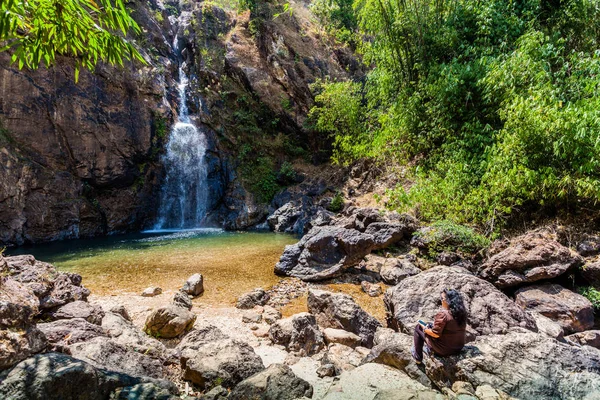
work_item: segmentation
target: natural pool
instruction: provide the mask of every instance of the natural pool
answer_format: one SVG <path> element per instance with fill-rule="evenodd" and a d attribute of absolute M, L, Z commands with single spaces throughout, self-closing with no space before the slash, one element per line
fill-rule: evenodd
<path fill-rule="evenodd" d="M 84 239 L 21 247 L 8 252 L 9 255 L 24 254 L 33 254 L 37 259 L 54 264 L 59 270 L 74 272 L 82 275 L 84 285 L 96 295 L 139 293 L 148 286 L 159 286 L 164 290 L 177 290 L 190 275 L 198 272 L 204 275 L 205 294 L 199 299 L 202 303 L 227 306 L 234 304 L 237 297 L 257 287 L 269 287 L 281 280 L 272 271 L 286 245 L 296 242 L 297 238 L 289 235 L 266 232 L 228 232 L 218 229 L 198 229 L 181 231 L 154 231 L 95 239 Z"/>

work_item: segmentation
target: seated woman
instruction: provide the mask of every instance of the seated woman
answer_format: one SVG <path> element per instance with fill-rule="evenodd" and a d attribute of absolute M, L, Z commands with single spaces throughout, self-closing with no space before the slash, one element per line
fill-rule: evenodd
<path fill-rule="evenodd" d="M 445 289 L 441 294 L 441 298 L 442 310 L 436 314 L 433 325 L 422 326 L 420 322 L 415 328 L 414 333 L 414 346 L 412 349 L 412 356 L 419 365 L 422 361 L 423 357 L 423 347 L 425 343 L 431 351 L 437 355 L 442 356 L 447 356 L 459 353 L 464 346 L 465 342 L 466 325 L 467 315 L 461 294 L 457 291 L 453 289 Z"/>

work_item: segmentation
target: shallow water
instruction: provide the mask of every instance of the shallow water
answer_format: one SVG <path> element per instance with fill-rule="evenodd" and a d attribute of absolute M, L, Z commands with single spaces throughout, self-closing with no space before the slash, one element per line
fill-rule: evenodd
<path fill-rule="evenodd" d="M 74 272 L 82 275 L 84 285 L 96 295 L 105 295 L 129 293 L 139 293 L 148 286 L 159 286 L 164 290 L 178 290 L 190 275 L 200 272 L 204 277 L 205 294 L 198 298 L 199 302 L 213 305 L 232 306 L 238 296 L 257 287 L 267 288 L 281 280 L 274 274 L 273 269 L 285 246 L 296 242 L 298 238 L 283 234 L 256 232 L 226 232 L 219 229 L 202 229 L 182 231 L 154 231 L 136 234 L 115 236 L 98 239 L 67 241 L 35 246 L 22 247 L 9 252 L 9 255 L 22 254 L 33 254 L 37 259 L 54 264 L 59 270 Z"/>

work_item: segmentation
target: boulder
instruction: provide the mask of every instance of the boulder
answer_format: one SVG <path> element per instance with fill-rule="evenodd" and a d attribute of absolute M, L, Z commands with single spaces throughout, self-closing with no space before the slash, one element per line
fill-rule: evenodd
<path fill-rule="evenodd" d="M 581 267 L 580 272 L 584 279 L 590 283 L 591 285 L 600 290 L 600 259 L 597 259 L 587 263 Z"/>
<path fill-rule="evenodd" d="M 173 305 L 169 305 L 155 310 L 147 317 L 144 328 L 144 331 L 151 336 L 165 338 L 174 338 L 191 329 L 196 319 L 196 314 L 195 314 L 183 307 Z"/>
<path fill-rule="evenodd" d="M 563 399 L 591 399 L 600 394 L 600 351 L 589 347 L 578 348 L 557 341 L 544 335 L 519 328 L 513 328 L 508 333 L 480 336 L 463 350 L 460 355 L 442 358 L 430 357 L 425 360 L 427 375 L 440 387 L 449 387 L 457 380 L 470 382 L 474 386 L 489 385 L 516 398 Z"/>
<path fill-rule="evenodd" d="M 153 383 L 140 383 L 135 385 L 116 389 L 111 396 L 111 400 L 133 400 L 131 399 L 140 400 L 179 400 L 180 396 L 175 396 L 166 389 L 159 386 Z"/>
<path fill-rule="evenodd" d="M 243 313 L 242 318 L 242 322 L 247 323 L 260 323 L 262 319 L 262 315 L 256 311 L 252 310 L 248 310 Z"/>
<path fill-rule="evenodd" d="M 560 324 L 541 314 L 535 311 L 530 311 L 530 313 L 534 319 L 539 332 L 544 334 L 555 339 L 562 341 L 564 336 L 564 330 Z"/>
<path fill-rule="evenodd" d="M 287 318 L 279 320 L 272 324 L 269 330 L 269 337 L 273 343 L 285 346 L 287 350 L 310 356 L 320 351 L 324 346 L 324 339 L 314 316 L 308 313 L 299 313 Z"/>
<path fill-rule="evenodd" d="M 7 368 L 46 348 L 47 342 L 44 334 L 36 328 L 33 319 L 38 313 L 39 300 L 29 286 L 10 277 L 0 277 L 0 371 Z"/>
<path fill-rule="evenodd" d="M 372 235 L 360 232 L 354 229 L 347 229 L 335 226 L 322 226 L 313 228 L 297 243 L 286 247 L 279 261 L 275 267 L 275 274 L 296 277 L 306 281 L 317 281 L 332 278 L 340 275 L 346 267 L 358 264 L 363 257 L 371 252 L 375 245 L 374 239 Z"/>
<path fill-rule="evenodd" d="M 32 324 L 39 311 L 39 301 L 30 287 L 17 281 L 11 277 L 0 277 L 0 328 L 22 327 L 26 327 Z"/>
<path fill-rule="evenodd" d="M 366 354 L 348 346 L 341 344 L 330 344 L 321 360 L 322 365 L 334 365 L 334 375 L 338 375 L 345 371 L 351 370 L 360 365 L 362 360 Z M 366 353 L 368 354 L 368 350 L 366 349 Z"/>
<path fill-rule="evenodd" d="M 111 307 L 109 310 L 112 313 L 117 314 L 121 316 L 126 320 L 131 322 L 132 320 L 126 308 L 122 305 L 116 305 Z"/>
<path fill-rule="evenodd" d="M 475 336 L 507 332 L 510 327 L 522 327 L 532 330 L 538 330 L 533 317 L 526 312 L 490 283 L 473 275 L 461 268 L 440 266 L 432 268 L 415 276 L 407 278 L 394 287 L 387 290 L 384 299 L 389 327 L 411 334 L 418 320 L 432 320 L 439 310 L 439 295 L 445 288 L 452 288 L 457 290 L 462 294 L 468 314 L 467 327 L 467 341 L 474 340 Z"/>
<path fill-rule="evenodd" d="M 522 288 L 515 292 L 515 297 L 516 303 L 525 309 L 535 311 L 543 315 L 560 324 L 566 334 L 571 333 L 584 331 L 592 328 L 594 324 L 594 318 L 593 307 L 590 301 L 584 297 L 562 287 L 556 284 L 543 284 Z"/>
<path fill-rule="evenodd" d="M 356 334 L 361 337 L 362 345 L 366 347 L 371 347 L 373 343 L 373 337 L 377 328 L 382 324 L 362 309 L 349 295 L 340 293 L 334 293 L 322 290 L 310 289 L 308 295 L 308 299 L 307 303 L 309 312 L 314 314 L 320 327 L 327 328 L 343 329 Z"/>
<path fill-rule="evenodd" d="M 396 332 L 388 328 L 381 328 L 377 330 L 374 340 L 374 346 L 369 353 L 361 362 L 362 364 L 371 363 L 377 363 L 387 365 L 403 371 L 413 379 L 427 387 L 433 387 L 433 383 L 429 379 L 415 362 L 411 354 L 411 349 L 413 345 L 413 340 L 412 336 Z"/>
<path fill-rule="evenodd" d="M 198 296 L 204 292 L 203 277 L 200 273 L 196 273 L 187 279 L 183 286 L 181 290 L 191 296 Z"/>
<path fill-rule="evenodd" d="M 173 305 L 177 306 L 182 307 L 188 310 L 192 310 L 193 304 L 190 297 L 186 292 L 182 291 L 177 291 L 174 296 L 172 302 Z"/>
<path fill-rule="evenodd" d="M 314 226 L 321 226 L 329 223 L 334 214 L 317 205 L 314 205 L 312 199 L 306 196 L 303 196 L 298 199 L 290 201 L 284 204 L 276 210 L 267 218 L 267 222 L 272 231 L 289 233 L 299 235 L 303 235 Z"/>
<path fill-rule="evenodd" d="M 374 250 L 382 249 L 406 239 L 409 239 L 417 227 L 416 221 L 413 218 L 406 215 L 406 221 L 402 222 L 375 222 L 368 225 L 364 232 L 367 234 L 372 235 L 374 239 Z"/>
<path fill-rule="evenodd" d="M 46 315 L 55 320 L 60 319 L 64 319 L 81 318 L 93 324 L 101 324 L 104 313 L 101 307 L 93 305 L 85 301 L 79 300 L 65 304 L 54 310 L 48 312 Z"/>
<path fill-rule="evenodd" d="M 229 397 L 229 391 L 225 388 L 219 385 L 214 387 L 209 391 L 203 394 L 200 398 L 200 400 L 223 400 Z"/>
<path fill-rule="evenodd" d="M 230 393 L 229 399 L 234 400 L 259 399 L 268 400 L 293 400 L 301 398 L 312 398 L 313 390 L 312 386 L 304 380 L 296 376 L 292 370 L 287 365 L 279 364 L 272 364 L 266 369 L 240 382 Z"/>
<path fill-rule="evenodd" d="M 484 262 L 479 271 L 479 275 L 483 278 L 490 281 L 500 288 L 520 286 L 524 284 L 557 277 L 568 271 L 582 262 L 582 257 L 559 243 L 549 234 L 541 232 L 531 232 L 511 240 L 510 245 Z"/>
<path fill-rule="evenodd" d="M 29 357 L 46 349 L 47 343 L 45 335 L 33 325 L 22 328 L 18 328 L 0 329 L 0 371 L 8 368 Z"/>
<path fill-rule="evenodd" d="M 577 250 L 582 256 L 586 257 L 596 255 L 600 253 L 600 237 L 593 235 L 585 235 L 582 240 L 577 246 Z"/>
<path fill-rule="evenodd" d="M 384 282 L 390 285 L 394 285 L 411 276 L 418 275 L 421 271 L 411 260 L 406 257 L 399 258 L 386 258 L 381 262 L 380 275 Z"/>
<path fill-rule="evenodd" d="M 369 295 L 371 297 L 376 297 L 380 296 L 383 292 L 383 291 L 380 285 L 376 283 L 371 283 L 367 281 L 362 281 L 361 283 L 361 287 L 362 291 Z"/>
<path fill-rule="evenodd" d="M 334 400 L 351 399 L 372 400 L 376 398 L 383 399 L 397 400 L 404 399 L 428 399 L 443 400 L 442 395 L 412 379 L 403 372 L 381 364 L 369 363 L 360 366 L 349 371 L 345 371 L 340 375 L 338 380 L 334 381 L 328 388 L 323 400 Z M 438 397 L 424 397 L 430 394 L 434 394 Z"/>
<path fill-rule="evenodd" d="M 41 298 L 52 290 L 53 281 L 59 274 L 54 267 L 50 264 L 38 261 L 31 255 L 21 255 L 19 256 L 5 257 L 1 270 L 2 274 L 10 276 L 15 280 L 29 287 L 38 298 Z"/>
<path fill-rule="evenodd" d="M 66 399 L 99 400 L 108 399 L 113 391 L 121 387 L 126 387 L 145 382 L 152 382 L 170 390 L 173 394 L 178 393 L 174 385 L 161 381 L 155 381 L 149 378 L 141 378 L 97 368 L 86 362 L 61 353 L 46 353 L 29 358 L 21 362 L 11 369 L 3 372 L 0 376 L 0 398 L 15 400 L 62 400 Z"/>
<path fill-rule="evenodd" d="M 135 376 L 147 376 L 155 378 L 161 378 L 164 376 L 163 361 L 135 351 L 119 344 L 110 338 L 99 336 L 84 342 L 75 343 L 68 347 L 72 356 L 87 362 L 98 368 L 103 368 Z"/>
<path fill-rule="evenodd" d="M 449 266 L 459 261 L 460 261 L 461 258 L 457 253 L 448 251 L 442 251 L 441 253 L 437 255 L 436 260 L 439 265 L 442 265 Z"/>
<path fill-rule="evenodd" d="M 88 341 L 96 337 L 102 336 L 106 337 L 107 333 L 101 326 L 89 322 L 82 318 L 73 318 L 65 320 L 58 320 L 46 323 L 39 323 L 37 326 L 45 335 L 49 343 L 61 348 L 75 343 Z"/>
<path fill-rule="evenodd" d="M 162 290 L 160 287 L 156 287 L 152 286 L 143 290 L 143 291 L 141 294 L 142 297 L 153 297 L 162 294 Z"/>
<path fill-rule="evenodd" d="M 361 337 L 351 332 L 346 331 L 341 329 L 327 328 L 322 331 L 327 344 L 340 344 L 354 348 L 360 345 L 362 341 Z"/>
<path fill-rule="evenodd" d="M 264 313 L 263 311 L 262 317 L 267 324 L 272 324 L 276 322 L 278 320 L 282 318 L 282 316 L 281 312 L 273 307 L 266 305 L 264 308 Z"/>
<path fill-rule="evenodd" d="M 236 304 L 236 307 L 242 309 L 251 309 L 257 306 L 262 306 L 266 304 L 269 300 L 270 296 L 264 289 L 260 288 L 256 288 L 251 292 L 245 294 L 239 297 Z"/>
<path fill-rule="evenodd" d="M 565 338 L 568 341 L 584 346 L 590 346 L 595 348 L 600 349 L 600 330 L 591 330 L 587 331 L 580 332 L 570 335 Z"/>
<path fill-rule="evenodd" d="M 232 388 L 241 381 L 263 370 L 264 366 L 261 359 L 248 344 L 232 339 L 227 336 L 216 327 L 210 326 L 199 330 L 195 330 L 187 334 L 177 348 L 181 355 L 181 364 L 183 372 L 183 379 L 190 381 L 203 389 L 208 389 L 218 384 L 228 388 Z"/>
<path fill-rule="evenodd" d="M 165 358 L 167 350 L 163 344 L 154 338 L 147 335 L 139 329 L 130 321 L 125 318 L 120 314 L 111 312 L 107 312 L 102 321 L 102 327 L 111 338 L 113 342 L 117 343 L 128 349 L 157 358 Z"/>

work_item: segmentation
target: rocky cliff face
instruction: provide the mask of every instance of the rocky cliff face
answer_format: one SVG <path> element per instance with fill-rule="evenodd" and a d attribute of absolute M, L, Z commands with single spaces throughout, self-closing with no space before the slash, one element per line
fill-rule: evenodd
<path fill-rule="evenodd" d="M 311 18 L 306 3 L 293 3 L 294 14 L 272 17 L 276 11 L 272 6 L 263 6 L 256 15 L 242 14 L 203 3 L 149 2 L 132 2 L 134 16 L 145 32 L 137 41 L 144 50 L 148 66 L 130 65 L 120 70 L 102 66 L 94 73 L 82 73 L 78 84 L 73 83 L 72 60 L 64 59 L 51 70 L 20 71 L 9 63 L 9 55 L 0 56 L 0 243 L 15 244 L 92 236 L 151 227 L 156 211 L 158 193 L 163 175 L 161 156 L 177 109 L 176 96 L 177 63 L 171 44 L 177 31 L 187 74 L 191 77 L 187 102 L 194 122 L 208 134 L 209 147 L 207 155 L 211 193 L 211 221 L 232 229 L 246 228 L 265 219 L 269 196 L 278 185 L 261 175 L 273 176 L 283 161 L 318 149 L 320 141 L 302 125 L 313 101 L 309 85 L 317 79 L 346 79 L 358 66 L 350 51 L 327 41 Z M 260 192 L 266 186 L 269 193 Z"/>

